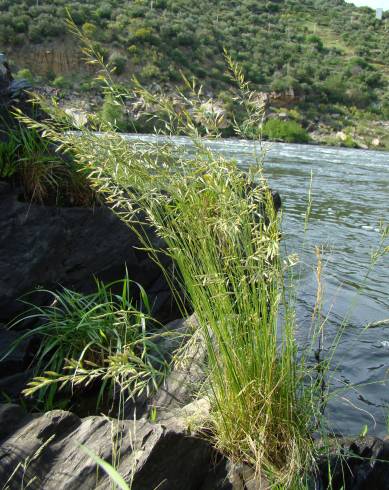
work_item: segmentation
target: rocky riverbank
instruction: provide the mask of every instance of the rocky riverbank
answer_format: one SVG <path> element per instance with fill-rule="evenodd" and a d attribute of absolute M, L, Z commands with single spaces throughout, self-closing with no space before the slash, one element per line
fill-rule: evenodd
<path fill-rule="evenodd" d="M 306 114 L 301 110 L 295 110 L 296 97 L 292 94 L 272 93 L 261 93 L 266 109 L 266 115 L 264 122 L 274 120 L 279 121 L 281 125 L 290 123 L 299 125 L 306 131 L 307 139 L 303 143 L 364 149 L 383 150 L 389 150 L 389 121 L 376 119 L 373 115 L 355 114 L 347 108 L 339 105 L 332 108 L 326 108 L 313 115 Z M 104 109 L 105 100 L 102 94 L 98 92 L 88 92 L 44 86 L 39 90 L 47 96 L 57 98 L 66 112 L 73 120 L 76 126 L 82 126 L 87 123 L 90 116 L 96 113 L 101 113 Z M 139 117 L 139 108 L 142 107 L 143 101 L 134 99 L 131 103 L 127 103 L 122 118 L 122 131 L 132 133 L 135 127 L 137 132 L 142 133 L 152 132 L 152 127 L 141 121 Z M 220 128 L 225 137 L 229 137 L 230 120 L 228 106 L 225 102 L 215 99 L 213 93 L 207 94 L 208 101 L 204 103 L 204 110 L 217 113 L 219 118 Z M 281 135 L 276 141 L 301 142 L 294 139 L 293 134 L 289 140 L 287 134 Z M 155 90 L 161 90 L 156 85 Z M 115 117 L 119 116 L 115 110 Z M 171 99 L 175 98 L 174 92 Z"/>
<path fill-rule="evenodd" d="M 236 465 L 215 451 L 203 432 L 210 408 L 208 401 L 198 395 L 204 379 L 205 345 L 196 332 L 196 317 L 179 319 L 169 323 L 161 330 L 160 347 L 167 359 L 171 359 L 180 342 L 163 336 L 163 332 L 179 332 L 188 342 L 183 362 L 177 364 L 156 393 L 127 403 L 120 419 L 93 414 L 83 418 L 70 411 L 57 410 L 41 413 L 27 411 L 20 392 L 33 373 L 29 369 L 36 344 L 22 344 L 14 354 L 0 362 L 0 383 L 2 398 L 0 409 L 0 482 L 11 490 L 30 483 L 30 488 L 91 490 L 110 488 L 109 479 L 82 449 L 80 443 L 115 466 L 134 489 L 199 490 L 258 490 L 267 488 L 266 478 L 257 478 L 248 466 Z M 0 277 L 4 278 L 0 288 L 2 318 L 4 323 L 20 310 L 17 300 L 20 294 L 37 286 L 52 286 L 63 281 L 79 290 L 89 290 L 95 273 L 101 277 L 120 278 L 125 266 L 153 293 L 154 303 L 161 306 L 155 313 L 166 317 L 173 315 L 168 287 L 163 287 L 154 263 L 136 250 L 136 239 L 108 209 L 56 209 L 31 205 L 18 201 L 18 194 L 3 183 L 1 198 L 1 229 L 5 231 L 0 242 L 1 256 L 8 260 L 2 261 Z M 332 445 L 325 444 L 316 475 L 312 475 L 309 489 L 389 489 L 389 442 L 370 437 L 358 438 L 334 439 Z M 3 327 L 0 331 L 0 344 L 3 354 L 22 331 L 8 331 Z M 327 477 L 332 474 L 332 488 Z"/>
<path fill-rule="evenodd" d="M 0 484 L 11 490 L 22 488 L 51 489 L 107 489 L 112 486 L 106 475 L 83 449 L 81 444 L 117 469 L 133 489 L 256 490 L 269 488 L 265 476 L 258 476 L 249 465 L 235 463 L 214 449 L 209 419 L 210 409 L 205 382 L 207 378 L 207 350 L 194 314 L 188 318 L 183 318 L 165 276 L 140 245 L 137 235 L 129 230 L 109 209 L 100 203 L 93 207 L 51 205 L 26 200 L 22 189 L 14 181 L 2 179 L 0 186 L 0 350 Z M 172 367 L 158 386 L 122 401 L 114 412 L 98 408 L 99 385 L 84 383 L 78 384 L 75 404 L 73 388 L 68 391 L 67 409 L 43 410 L 35 397 L 27 401 L 21 392 L 33 377 L 34 360 L 42 341 L 39 332 L 13 348 L 19 338 L 40 325 L 41 316 L 31 317 L 10 330 L 8 326 L 23 307 L 18 298 L 31 291 L 36 291 L 36 297 L 29 298 L 43 307 L 54 306 L 50 294 L 44 294 L 44 289 L 61 290 L 63 285 L 80 293 L 88 293 L 93 290 L 96 277 L 105 282 L 120 280 L 126 274 L 142 286 L 149 299 L 151 315 L 160 321 L 153 337 L 159 353 Z M 308 489 L 388 489 L 389 443 L 376 438 L 339 438 L 316 442 L 320 456 L 307 484 Z M 161 250 L 163 265 L 168 268 L 172 264 L 164 255 L 164 245 L 151 229 L 146 229 L 150 245 Z M 137 304 L 139 297 L 134 293 L 133 302 Z M 9 83 L 2 93 L 6 98 Z M 7 111 L 8 102 L 1 108 Z"/>

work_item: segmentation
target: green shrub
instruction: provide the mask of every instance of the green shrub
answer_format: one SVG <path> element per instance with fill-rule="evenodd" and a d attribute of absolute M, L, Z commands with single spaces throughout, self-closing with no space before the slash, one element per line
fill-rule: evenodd
<path fill-rule="evenodd" d="M 349 103 L 361 108 L 367 108 L 374 99 L 374 95 L 368 87 L 359 84 L 355 84 L 350 86 L 346 91 L 347 99 Z"/>
<path fill-rule="evenodd" d="M 160 70 L 156 65 L 149 63 L 147 63 L 141 70 L 140 74 L 142 78 L 143 79 L 148 80 L 153 79 L 157 79 L 160 75 Z"/>
<path fill-rule="evenodd" d="M 64 160 L 56 154 L 49 140 L 42 138 L 38 131 L 21 125 L 14 128 L 9 128 L 7 132 L 7 141 L 0 143 L 0 178 L 13 179 L 20 183 L 23 189 L 24 196 L 27 200 L 41 203 L 46 202 L 70 205 L 91 205 L 95 200 L 95 196 L 86 179 L 85 173 L 79 172 L 72 160 Z"/>
<path fill-rule="evenodd" d="M 323 43 L 323 42 L 320 37 L 314 34 L 312 34 L 307 37 L 307 42 L 314 45 L 318 51 L 322 51 L 324 46 Z"/>
<path fill-rule="evenodd" d="M 128 47 L 128 52 L 132 55 L 136 54 L 140 51 L 139 50 L 138 46 L 137 46 L 133 44 Z"/>
<path fill-rule="evenodd" d="M 88 37 L 90 38 L 94 38 L 95 34 L 96 34 L 97 28 L 95 24 L 88 22 L 87 22 L 83 24 L 82 29 L 83 33 Z"/>
<path fill-rule="evenodd" d="M 152 41 L 154 37 L 153 30 L 147 27 L 143 27 L 138 29 L 132 34 L 132 40 L 134 43 L 139 42 L 148 42 Z"/>
<path fill-rule="evenodd" d="M 341 146 L 347 147 L 350 148 L 358 148 L 358 144 L 354 141 L 351 135 L 346 135 L 346 137 L 344 141 L 341 141 Z"/>
<path fill-rule="evenodd" d="M 22 127 L 17 127 L 8 131 L 7 136 L 7 141 L 4 145 L 2 151 L 3 166 L 2 171 L 2 177 L 16 176 L 22 181 L 25 197 L 29 199 L 41 202 L 51 193 L 57 194 L 61 177 L 61 160 L 51 152 L 48 145 L 48 141 L 42 139 L 36 131 Z M 6 174 L 4 168 L 8 169 Z M 3 154 L 8 151 L 8 155 Z"/>
<path fill-rule="evenodd" d="M 28 26 L 29 20 L 30 20 L 28 16 L 21 16 L 16 19 L 14 23 L 14 28 L 17 33 L 24 33 L 28 31 Z"/>
<path fill-rule="evenodd" d="M 277 92 L 285 92 L 296 86 L 297 84 L 296 80 L 292 77 L 290 76 L 287 76 L 283 77 L 278 77 L 273 80 L 271 84 L 271 90 Z"/>
<path fill-rule="evenodd" d="M 33 81 L 33 76 L 31 72 L 28 68 L 19 69 L 15 77 L 17 79 L 25 79 L 29 81 L 31 84 Z"/>
<path fill-rule="evenodd" d="M 186 31 L 187 32 L 182 32 L 178 34 L 177 39 L 177 43 L 182 46 L 186 46 L 195 47 L 196 40 L 192 32 Z"/>
<path fill-rule="evenodd" d="M 186 64 L 187 61 L 185 56 L 184 52 L 177 48 L 176 48 L 171 51 L 170 56 L 172 59 L 173 60 L 179 64 Z"/>
<path fill-rule="evenodd" d="M 112 11 L 112 6 L 108 3 L 102 3 L 96 10 L 96 15 L 101 18 L 108 19 L 111 17 Z"/>
<path fill-rule="evenodd" d="M 30 24 L 29 29 L 29 37 L 35 42 L 39 42 L 47 38 L 52 38 L 64 33 L 64 26 L 61 18 L 57 18 L 50 14 L 46 14 L 44 13 L 37 18 L 34 23 Z"/>
<path fill-rule="evenodd" d="M 277 119 L 270 119 L 264 124 L 263 129 L 263 136 L 268 139 L 278 141 L 282 141 L 294 143 L 307 143 L 309 140 L 309 136 L 306 130 L 299 124 L 295 121 L 284 121 Z"/>
<path fill-rule="evenodd" d="M 345 101 L 346 97 L 346 93 L 348 85 L 341 74 L 336 74 L 330 76 L 323 81 L 320 86 L 320 90 L 326 95 L 329 101 L 333 102 L 337 102 L 341 103 Z"/>
<path fill-rule="evenodd" d="M 105 98 L 101 111 L 101 118 L 103 122 L 119 129 L 123 129 L 124 121 L 123 107 L 110 95 L 108 94 Z"/>
<path fill-rule="evenodd" d="M 12 137 L 12 133 L 10 133 L 6 141 L 0 141 L 0 179 L 8 179 L 12 177 L 17 171 L 17 167 L 15 163 L 17 160 L 20 147 L 19 141 L 15 138 Z"/>
<path fill-rule="evenodd" d="M 110 65 L 114 68 L 114 72 L 116 75 L 120 75 L 124 72 L 127 61 L 127 58 L 118 53 L 114 53 L 110 56 L 109 61 Z"/>
<path fill-rule="evenodd" d="M 61 75 L 55 78 L 52 83 L 54 87 L 62 89 L 65 89 L 70 87 L 70 81 L 63 76 Z"/>

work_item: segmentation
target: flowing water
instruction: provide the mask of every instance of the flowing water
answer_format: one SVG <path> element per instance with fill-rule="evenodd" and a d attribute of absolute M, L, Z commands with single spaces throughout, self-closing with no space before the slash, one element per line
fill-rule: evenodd
<path fill-rule="evenodd" d="M 325 346 L 331 344 L 335 334 L 340 328 L 344 331 L 334 358 L 334 364 L 337 368 L 334 382 L 342 391 L 329 403 L 328 414 L 336 432 L 350 434 L 358 434 L 366 424 L 370 433 L 384 436 L 387 432 L 386 418 L 389 414 L 389 383 L 382 383 L 388 375 L 389 363 L 389 256 L 384 257 L 371 271 L 371 253 L 379 247 L 380 239 L 379 223 L 383 220 L 389 225 L 389 153 L 369 151 L 277 143 L 272 145 L 265 159 L 265 172 L 273 189 L 278 190 L 283 200 L 284 238 L 289 253 L 297 252 L 303 265 L 298 294 L 298 319 L 301 339 L 309 330 L 317 290 L 315 245 L 324 248 L 324 270 L 323 274 L 324 300 L 323 314 L 329 318 L 325 326 Z M 252 144 L 241 141 L 226 141 L 212 145 L 236 158 L 243 168 L 252 161 Z M 307 231 L 304 235 L 304 219 L 308 203 L 308 194 L 312 187 L 312 208 Z M 387 325 L 364 329 L 367 324 L 388 319 Z M 343 390 L 352 384 L 352 389 Z"/>
<path fill-rule="evenodd" d="M 329 346 L 338 330 L 344 330 L 333 361 L 336 368 L 334 383 L 340 390 L 329 404 L 327 411 L 334 430 L 339 433 L 358 434 L 367 425 L 369 433 L 384 436 L 387 432 L 386 420 L 389 414 L 389 382 L 385 383 L 389 366 L 389 256 L 384 257 L 370 270 L 371 254 L 380 244 L 379 224 L 383 219 L 389 225 L 389 153 L 372 151 L 277 143 L 273 143 L 265 158 L 265 172 L 273 189 L 279 191 L 283 202 L 283 239 L 289 253 L 298 253 L 302 265 L 298 291 L 298 310 L 299 340 L 305 342 L 309 334 L 317 287 L 315 272 L 316 265 L 315 246 L 324 247 L 324 270 L 323 275 L 324 297 L 323 315 L 328 317 L 325 327 L 325 348 Z M 220 140 L 208 143 L 211 148 L 236 159 L 243 169 L 253 161 L 253 143 L 239 140 Z M 304 234 L 304 217 L 307 209 L 309 188 L 312 187 L 312 208 L 307 230 Z M 367 324 L 387 320 L 388 324 L 366 329 Z"/>

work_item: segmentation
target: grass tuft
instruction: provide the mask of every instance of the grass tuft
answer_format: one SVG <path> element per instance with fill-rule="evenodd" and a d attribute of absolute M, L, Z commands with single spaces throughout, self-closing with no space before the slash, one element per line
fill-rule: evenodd
<path fill-rule="evenodd" d="M 99 390 L 97 405 L 111 401 L 116 389 L 120 390 L 124 398 L 132 398 L 148 391 L 162 382 L 168 366 L 155 341 L 156 335 L 152 328 L 153 323 L 149 315 L 147 298 L 142 288 L 141 292 L 145 312 L 135 308 L 131 300 L 132 283 L 127 279 L 106 285 L 97 280 L 97 292 L 86 295 L 64 288 L 60 292 L 42 291 L 51 295 L 52 299 L 50 306 L 38 306 L 30 304 L 30 311 L 22 314 L 10 327 L 14 327 L 27 320 L 37 321 L 37 325 L 18 338 L 12 349 L 16 348 L 19 343 L 32 338 L 40 338 L 40 345 L 34 358 L 34 368 L 36 375 L 23 392 L 27 397 L 38 393 L 38 399 L 46 409 L 51 409 L 60 395 L 59 391 L 65 387 L 73 389 L 84 388 L 98 381 Z M 114 294 L 111 289 L 121 285 L 121 294 Z"/>
<path fill-rule="evenodd" d="M 20 125 L 8 129 L 5 140 L 0 142 L 0 179 L 5 179 L 21 185 L 25 199 L 32 202 L 81 206 L 89 206 L 95 203 L 96 197 L 89 187 L 85 174 L 77 170 L 71 159 L 66 159 L 59 155 L 50 141 L 44 138 L 38 130 Z"/>

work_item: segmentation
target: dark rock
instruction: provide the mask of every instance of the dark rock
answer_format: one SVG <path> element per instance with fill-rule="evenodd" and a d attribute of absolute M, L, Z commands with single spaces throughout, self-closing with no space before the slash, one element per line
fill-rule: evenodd
<path fill-rule="evenodd" d="M 15 81 L 13 77 L 5 55 L 0 52 L 0 140 L 6 140 L 7 136 L 6 135 L 8 128 L 15 126 L 18 123 L 12 113 L 12 108 L 17 108 L 21 110 L 26 114 L 35 118 L 40 118 L 43 112 L 29 102 L 30 97 L 26 91 L 27 90 L 31 89 L 31 84 L 26 80 Z"/>
<path fill-rule="evenodd" d="M 14 400 L 18 400 L 23 390 L 31 379 L 33 375 L 33 371 L 29 368 L 28 370 L 0 378 L 0 400 L 4 399 L 4 401 Z"/>
<path fill-rule="evenodd" d="M 51 490 L 79 490 L 110 489 L 110 484 L 108 478 L 103 471 L 97 471 L 96 465 L 78 444 L 84 445 L 103 459 L 112 462 L 115 454 L 118 470 L 128 483 L 132 481 L 132 490 L 149 490 L 155 488 L 173 490 L 195 490 L 203 488 L 203 484 L 213 476 L 217 467 L 214 462 L 218 460 L 213 448 L 202 438 L 195 437 L 186 430 L 180 420 L 166 424 L 154 424 L 144 419 L 133 421 L 126 420 L 119 423 L 104 417 L 89 417 L 82 420 L 68 412 L 54 411 L 38 417 L 26 417 L 13 435 L 4 440 L 0 447 L 0 483 L 5 484 L 13 473 L 11 480 L 8 484 L 10 490 L 19 489 L 22 482 L 26 485 L 31 481 L 29 488 Z M 213 488 L 227 489 L 235 487 L 219 485 Z M 224 474 L 221 470 L 219 481 Z"/>
<path fill-rule="evenodd" d="M 215 461 L 214 466 L 209 473 L 201 486 L 199 490 L 237 490 L 240 488 L 235 485 L 234 487 L 233 481 L 231 481 L 229 473 L 230 473 L 230 462 L 224 458 L 222 458 L 221 461 Z"/>
<path fill-rule="evenodd" d="M 28 381 L 28 377 L 31 373 L 28 369 L 31 360 L 29 347 L 32 341 L 23 341 L 13 347 L 14 343 L 22 333 L 14 331 L 7 330 L 4 325 L 0 324 L 0 400 L 13 400 L 18 397 Z"/>
<path fill-rule="evenodd" d="M 0 324 L 0 378 L 7 376 L 11 373 L 17 373 L 25 370 L 27 366 L 29 341 L 20 342 L 14 349 L 13 344 L 22 333 L 11 331 L 6 329 L 5 325 Z M 6 356 L 6 359 L 2 358 Z"/>
<path fill-rule="evenodd" d="M 18 405 L 10 403 L 0 404 L 0 441 L 14 432 L 19 426 L 22 422 L 26 415 L 23 409 Z"/>
<path fill-rule="evenodd" d="M 94 275 L 105 282 L 121 279 L 125 276 L 127 266 L 129 278 L 149 289 L 157 282 L 154 295 L 149 301 L 157 306 L 154 312 L 162 321 L 168 321 L 179 316 L 175 310 L 167 283 L 163 284 L 159 268 L 145 253 L 135 248 L 140 245 L 136 235 L 106 207 L 86 208 L 62 208 L 45 206 L 24 202 L 19 199 L 19 192 L 3 182 L 0 188 L 0 228 L 2 232 L 0 238 L 0 321 L 6 322 L 21 311 L 25 306 L 16 299 L 38 287 L 50 289 L 63 285 L 84 292 L 91 292 L 95 287 Z M 42 293 L 37 293 L 30 298 L 44 305 L 50 299 Z M 164 293 L 164 303 L 160 298 Z"/>
<path fill-rule="evenodd" d="M 180 490 L 184 488 L 190 490 L 197 490 L 202 483 L 209 470 L 212 459 L 212 450 L 209 444 L 205 440 L 190 436 L 181 431 L 173 427 L 164 429 L 160 436 L 149 453 L 147 458 L 141 466 L 139 471 L 135 475 L 132 488 L 135 490 L 148 490 L 157 487 L 162 490 Z"/>
<path fill-rule="evenodd" d="M 281 209 L 282 203 L 280 195 L 277 191 L 272 190 L 271 192 L 274 206 L 275 210 L 278 211 Z"/>
<path fill-rule="evenodd" d="M 389 441 L 384 441 L 375 437 L 368 436 L 361 438 L 344 438 L 334 439 L 331 444 L 328 454 L 323 455 L 319 462 L 319 472 L 323 488 L 330 488 L 333 490 L 389 490 Z"/>
<path fill-rule="evenodd" d="M 264 476 L 256 476 L 254 470 L 246 464 L 235 464 L 225 458 L 221 458 L 215 464 L 213 471 L 210 471 L 205 481 L 199 490 L 269 490 L 271 487 Z"/>

